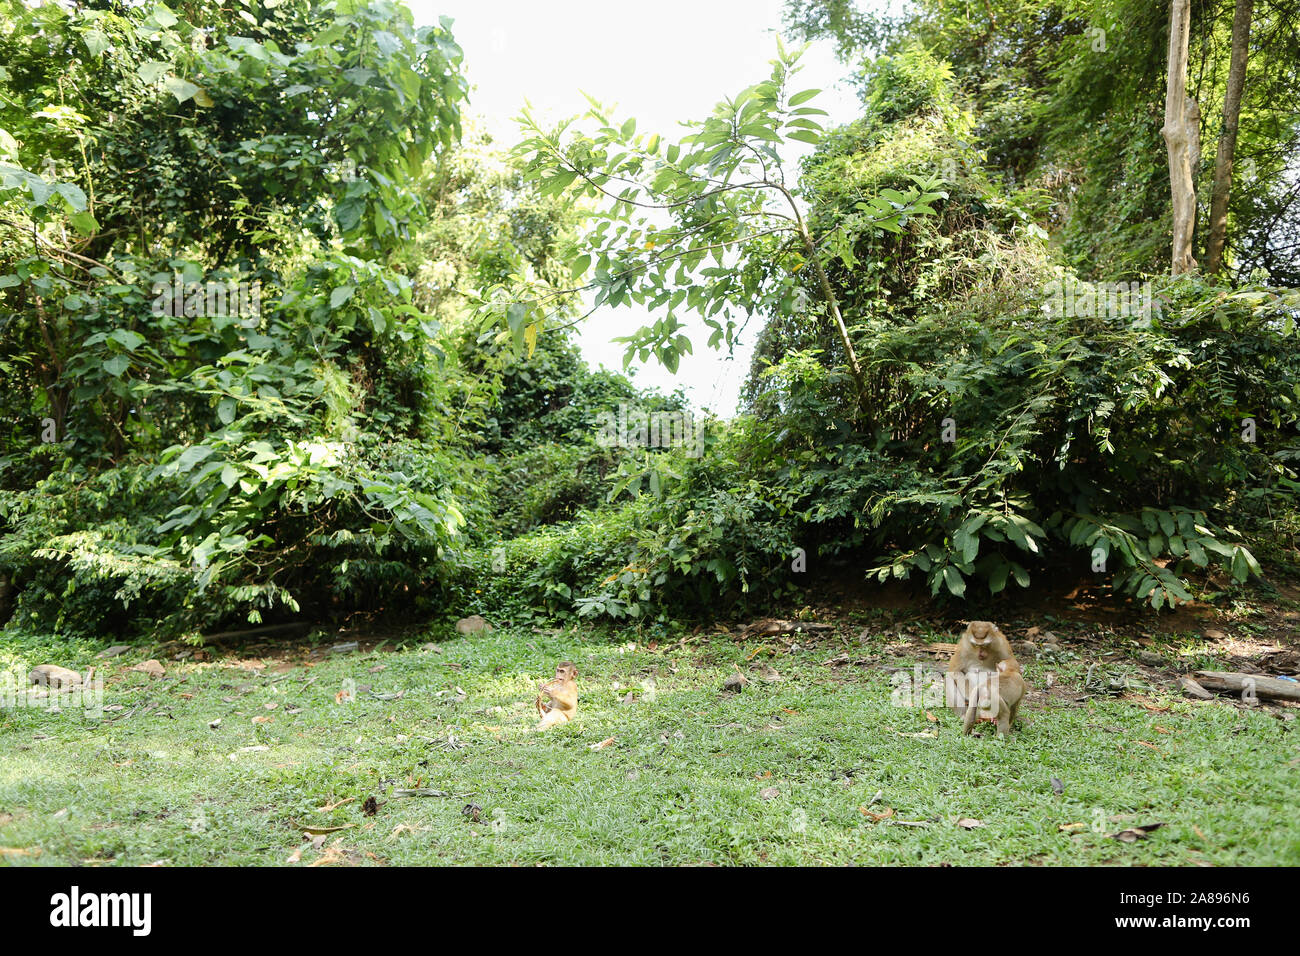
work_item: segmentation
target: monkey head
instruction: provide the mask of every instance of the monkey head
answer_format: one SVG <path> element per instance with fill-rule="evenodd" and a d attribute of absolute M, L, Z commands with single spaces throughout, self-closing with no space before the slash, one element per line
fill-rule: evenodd
<path fill-rule="evenodd" d="M 980 661 L 986 660 L 993 646 L 995 638 L 1001 636 L 998 627 L 990 621 L 971 621 L 967 626 L 965 636 L 970 643 Z"/>

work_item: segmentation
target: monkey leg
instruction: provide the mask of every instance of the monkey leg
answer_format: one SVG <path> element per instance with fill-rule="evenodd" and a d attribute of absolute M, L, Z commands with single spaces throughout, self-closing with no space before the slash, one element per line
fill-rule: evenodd
<path fill-rule="evenodd" d="M 556 708 L 545 713 L 537 726 L 537 730 L 545 730 L 554 725 L 568 721 L 568 715 L 563 711 Z"/>
<path fill-rule="evenodd" d="M 997 732 L 999 736 L 1005 736 L 1009 735 L 1014 716 L 1015 708 L 1008 706 L 1005 701 L 1000 702 L 999 711 L 997 719 Z"/>

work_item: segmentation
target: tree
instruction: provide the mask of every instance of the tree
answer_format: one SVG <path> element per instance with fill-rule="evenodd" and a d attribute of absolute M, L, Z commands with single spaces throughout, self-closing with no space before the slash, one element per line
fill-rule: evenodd
<path fill-rule="evenodd" d="M 1230 69 L 1224 99 L 1222 127 L 1216 156 L 1210 215 L 1209 219 L 1210 231 L 1206 252 L 1206 271 L 1212 275 L 1221 271 L 1226 233 L 1229 195 L 1232 183 L 1234 159 L 1239 125 L 1242 95 L 1247 67 L 1253 0 L 1236 0 L 1233 19 Z"/>
<path fill-rule="evenodd" d="M 1172 196 L 1172 237 L 1171 272 L 1175 275 L 1196 271 L 1192 244 L 1196 218 L 1196 204 L 1194 178 L 1199 161 L 1199 106 L 1186 93 L 1189 37 L 1191 25 L 1190 0 L 1171 0 L 1168 51 L 1168 70 L 1164 125 L 1161 130 L 1167 144 Z"/>
<path fill-rule="evenodd" d="M 843 351 L 843 360 L 861 392 L 864 383 L 857 353 L 826 271 L 829 262 L 848 253 L 844 244 L 854 227 L 897 232 L 911 216 L 931 213 L 930 202 L 942 197 L 939 176 L 919 178 L 906 190 L 886 189 L 880 195 L 855 197 L 852 221 L 825 235 L 813 236 L 794 186 L 787 183 L 781 149 L 786 140 L 820 143 L 824 110 L 809 105 L 819 90 L 788 91 L 801 52 L 780 47 L 769 78 L 718 104 L 713 114 L 678 144 L 665 145 L 658 134 L 637 134 L 635 118 L 616 125 L 596 101 L 587 117 L 598 125 L 596 131 L 570 133 L 572 119 L 551 132 L 542 130 L 526 111 L 523 121 L 528 136 L 517 148 L 529 176 L 539 181 L 544 194 L 569 190 L 598 204 L 592 218 L 599 224 L 587 234 L 588 251 L 577 260 L 574 273 L 581 275 L 594 263 L 594 278 L 584 289 L 594 291 L 594 305 L 635 302 L 653 309 L 667 307 L 667 316 L 627 337 L 626 363 L 654 355 L 672 371 L 692 346 L 676 314 L 683 307 L 698 312 L 712 332 L 708 345 L 731 344 L 736 328 L 733 310 L 767 315 L 790 310 L 797 295 L 809 296 L 800 273 L 806 268 L 813 278 L 810 286 Z M 515 328 L 525 323 L 525 313 L 540 306 L 537 302 L 511 303 L 503 316 Z"/>

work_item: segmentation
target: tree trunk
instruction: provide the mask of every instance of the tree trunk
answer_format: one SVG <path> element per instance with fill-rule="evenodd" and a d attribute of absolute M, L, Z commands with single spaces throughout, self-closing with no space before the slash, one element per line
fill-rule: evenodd
<path fill-rule="evenodd" d="M 1171 0 L 1167 90 L 1164 125 L 1161 131 L 1167 143 L 1171 182 L 1173 215 L 1171 271 L 1174 275 L 1194 272 L 1197 266 L 1191 247 L 1196 217 L 1194 171 L 1199 155 L 1199 107 L 1186 94 L 1190 24 L 1190 0 Z"/>
<path fill-rule="evenodd" d="M 1233 172 L 1235 147 L 1238 133 L 1240 108 L 1247 63 L 1253 0 L 1236 0 L 1232 31 L 1230 66 L 1224 100 L 1222 130 L 1217 149 L 1210 215 L 1210 230 L 1206 253 L 1206 272 L 1212 274 L 1221 271 L 1226 234 L 1227 208 Z"/>

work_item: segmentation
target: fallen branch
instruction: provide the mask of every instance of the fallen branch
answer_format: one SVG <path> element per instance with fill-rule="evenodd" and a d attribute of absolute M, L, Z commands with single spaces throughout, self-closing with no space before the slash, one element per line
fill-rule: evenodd
<path fill-rule="evenodd" d="M 1253 696 L 1273 698 L 1300 702 L 1300 682 L 1289 681 L 1258 675 L 1234 672 L 1198 671 L 1193 675 L 1196 682 L 1205 688 L 1213 691 L 1241 693 L 1246 697 Z"/>

